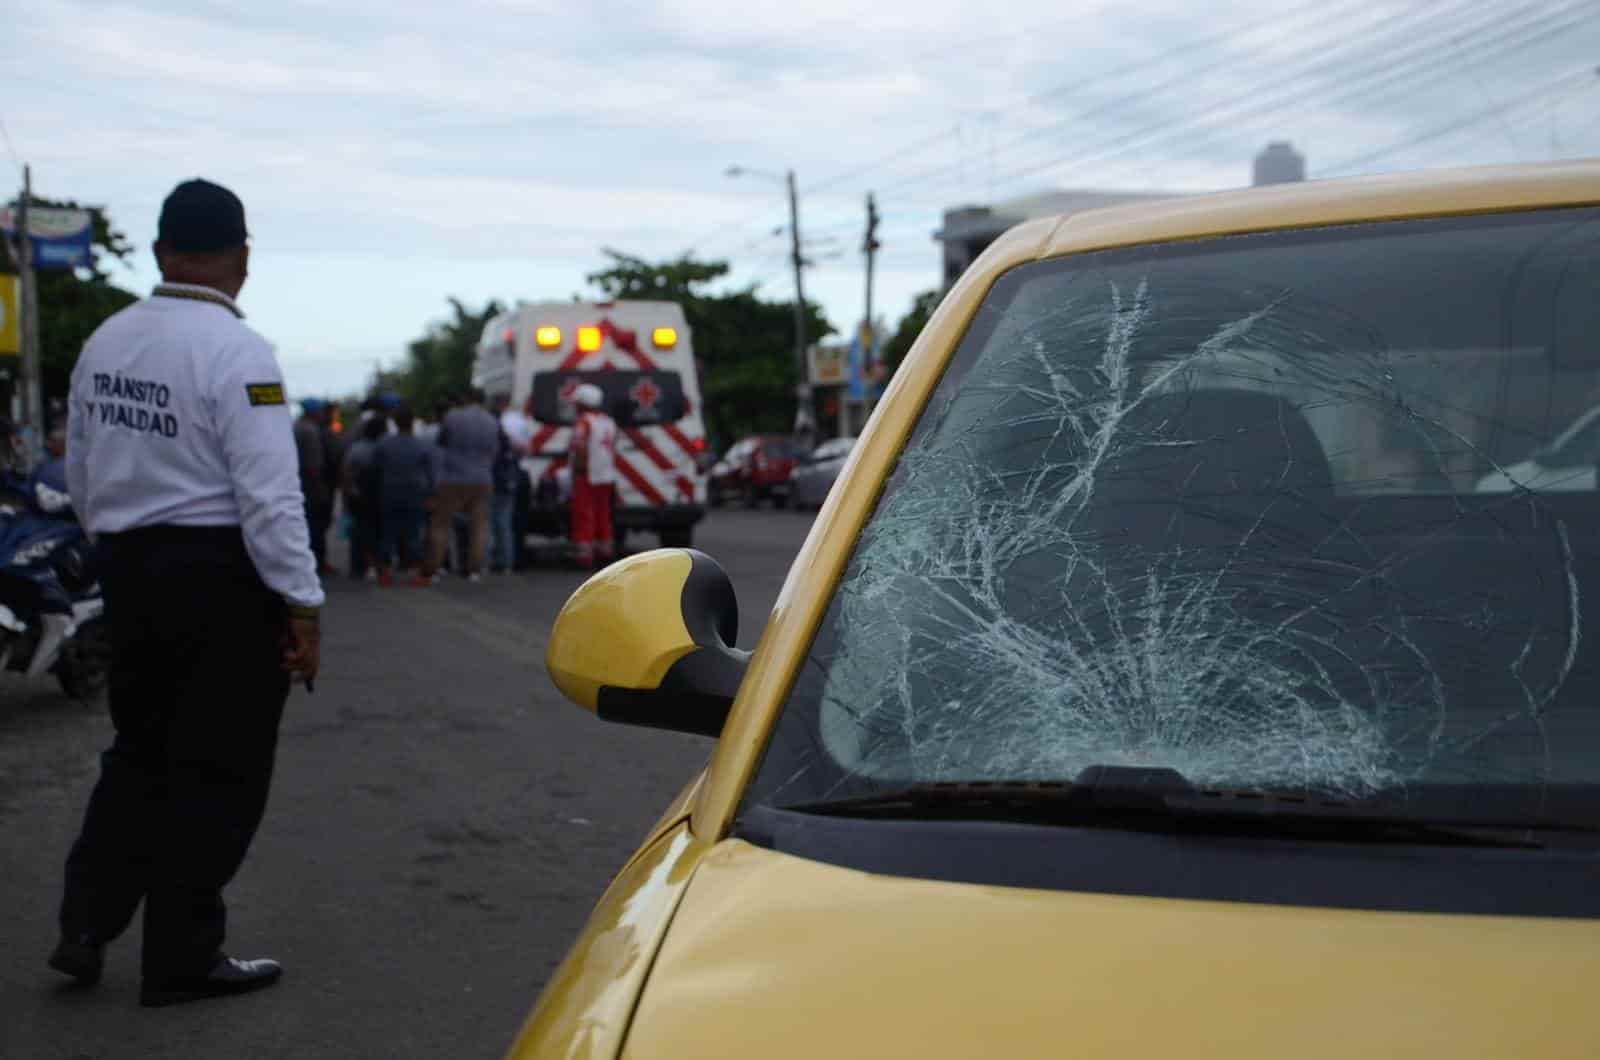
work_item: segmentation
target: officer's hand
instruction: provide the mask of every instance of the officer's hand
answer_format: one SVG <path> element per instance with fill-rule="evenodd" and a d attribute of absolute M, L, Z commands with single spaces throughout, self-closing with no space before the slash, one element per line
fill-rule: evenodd
<path fill-rule="evenodd" d="M 291 617 L 288 621 L 283 644 L 282 668 L 309 680 L 316 678 L 320 664 L 320 625 L 316 619 L 297 618 Z"/>

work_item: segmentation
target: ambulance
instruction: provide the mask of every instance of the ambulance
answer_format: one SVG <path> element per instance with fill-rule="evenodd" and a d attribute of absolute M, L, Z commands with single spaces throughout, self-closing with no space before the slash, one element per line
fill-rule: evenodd
<path fill-rule="evenodd" d="M 529 478 L 528 531 L 554 536 L 565 535 L 568 450 L 576 415 L 575 391 L 582 383 L 598 384 L 619 427 L 615 524 L 619 541 L 626 531 L 653 531 L 665 547 L 688 547 L 705 509 L 706 482 L 697 460 L 707 447 L 697 369 L 689 329 L 681 306 L 667 301 L 523 302 L 488 322 L 478 347 L 472 380 L 491 397 L 508 396 L 514 408 L 528 407 L 536 426 L 523 467 Z"/>

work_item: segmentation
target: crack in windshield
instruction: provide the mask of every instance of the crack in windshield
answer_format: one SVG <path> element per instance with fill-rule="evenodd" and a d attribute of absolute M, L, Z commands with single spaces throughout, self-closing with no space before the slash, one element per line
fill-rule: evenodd
<path fill-rule="evenodd" d="M 804 679 L 819 684 L 815 744 L 843 770 L 829 790 L 865 780 L 1060 779 L 1093 764 L 1173 767 L 1200 786 L 1320 792 L 1351 799 L 1421 781 L 1541 782 L 1578 767 L 1559 763 L 1546 723 L 1581 658 L 1583 591 L 1568 509 L 1518 484 L 1510 457 L 1549 440 L 1507 417 L 1503 365 L 1525 352 L 1489 341 L 1438 348 L 1406 341 L 1347 302 L 1284 284 L 1245 283 L 1221 270 L 1149 271 L 1081 270 L 1019 287 L 957 388 L 943 387 L 905 452 L 842 580 L 827 623 L 841 634 L 820 640 Z M 781 790 L 810 768 L 787 764 Z"/>

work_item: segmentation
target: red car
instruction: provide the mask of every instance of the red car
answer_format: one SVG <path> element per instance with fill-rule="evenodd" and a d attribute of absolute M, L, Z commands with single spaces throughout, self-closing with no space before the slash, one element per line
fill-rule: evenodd
<path fill-rule="evenodd" d="M 790 479 L 797 463 L 798 449 L 792 438 L 786 435 L 750 435 L 731 447 L 711 470 L 708 479 L 708 501 L 711 506 L 719 506 L 734 499 L 742 499 L 747 507 L 755 507 L 762 499 L 770 499 L 776 507 L 784 507 L 788 504 L 791 486 Z"/>

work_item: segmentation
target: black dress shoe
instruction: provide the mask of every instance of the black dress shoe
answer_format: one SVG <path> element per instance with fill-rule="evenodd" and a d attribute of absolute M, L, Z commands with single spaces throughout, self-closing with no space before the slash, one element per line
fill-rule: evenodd
<path fill-rule="evenodd" d="M 248 992 L 271 986 L 280 979 L 283 969 L 278 962 L 268 959 L 240 960 L 223 956 L 207 975 L 146 982 L 141 987 L 140 1004 L 147 1007 L 158 1007 Z"/>
<path fill-rule="evenodd" d="M 62 938 L 48 960 L 51 968 L 74 978 L 82 986 L 91 986 L 99 982 L 102 974 L 104 959 L 104 946 L 85 939 Z"/>

